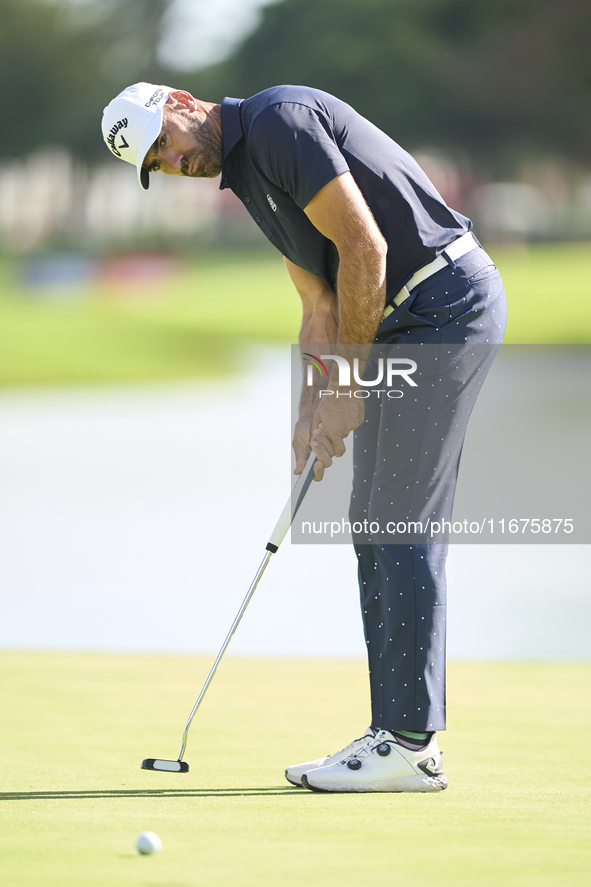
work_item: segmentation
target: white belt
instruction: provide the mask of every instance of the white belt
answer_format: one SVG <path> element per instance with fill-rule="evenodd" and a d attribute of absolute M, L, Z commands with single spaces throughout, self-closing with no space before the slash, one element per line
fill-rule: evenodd
<path fill-rule="evenodd" d="M 453 241 L 430 263 L 418 270 L 394 298 L 392 304 L 387 305 L 382 316 L 382 321 L 386 318 L 401 304 L 409 297 L 412 290 L 422 282 L 440 270 L 450 265 L 445 256 L 453 262 L 480 245 L 471 231 L 467 233 Z"/>

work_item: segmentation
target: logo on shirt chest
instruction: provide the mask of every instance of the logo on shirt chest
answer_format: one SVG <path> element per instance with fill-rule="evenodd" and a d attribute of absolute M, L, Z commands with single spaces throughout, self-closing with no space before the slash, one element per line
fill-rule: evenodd
<path fill-rule="evenodd" d="M 277 205 L 269 194 L 267 194 L 267 199 L 273 211 L 276 212 L 277 210 Z"/>

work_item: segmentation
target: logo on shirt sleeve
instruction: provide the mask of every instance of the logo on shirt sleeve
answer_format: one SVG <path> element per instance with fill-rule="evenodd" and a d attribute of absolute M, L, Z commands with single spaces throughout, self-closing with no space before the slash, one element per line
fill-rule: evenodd
<path fill-rule="evenodd" d="M 267 199 L 273 211 L 276 212 L 277 210 L 277 205 L 269 194 L 267 194 Z"/>

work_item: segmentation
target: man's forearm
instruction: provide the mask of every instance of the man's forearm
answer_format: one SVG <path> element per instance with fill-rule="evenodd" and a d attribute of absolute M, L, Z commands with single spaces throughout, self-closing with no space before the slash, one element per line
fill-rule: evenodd
<path fill-rule="evenodd" d="M 338 280 L 338 330 L 337 345 L 360 344 L 370 345 L 374 342 L 377 330 L 383 314 L 386 298 L 386 251 L 379 248 L 368 246 L 354 255 L 342 255 L 339 267 Z"/>
<path fill-rule="evenodd" d="M 338 327 L 336 353 L 345 358 L 351 368 L 356 364 L 359 377 L 363 372 L 382 317 L 386 298 L 386 251 L 381 249 L 379 245 L 367 246 L 360 251 L 344 254 L 339 266 L 338 283 Z M 339 368 L 335 364 L 331 369 L 329 380 L 326 387 L 331 390 L 341 389 Z M 347 387 L 347 391 L 359 387 L 351 374 L 351 385 Z"/>
<path fill-rule="evenodd" d="M 334 178 L 318 192 L 306 207 L 305 211 L 313 225 L 329 240 L 335 244 L 339 255 L 339 267 L 337 285 L 338 311 L 338 345 L 361 344 L 372 345 L 383 313 L 386 299 L 386 266 L 387 244 L 351 174 L 348 172 Z"/>
<path fill-rule="evenodd" d="M 307 353 L 319 358 L 322 353 L 333 353 L 337 339 L 338 329 L 337 319 L 335 310 L 325 310 L 304 314 L 299 336 L 300 350 L 302 354 Z M 303 384 L 300 401 L 300 417 L 313 415 L 318 405 L 320 392 L 327 382 L 317 373 L 312 373 L 313 385 Z"/>
<path fill-rule="evenodd" d="M 343 356 L 354 370 L 363 371 L 382 316 L 386 299 L 386 266 L 387 244 L 352 175 L 348 171 L 337 176 L 320 189 L 307 205 L 304 211 L 316 229 L 336 246 L 339 256 L 339 269 L 337 283 L 337 335 L 335 356 Z M 333 456 L 341 456 L 345 451 L 344 440 L 350 432 L 362 424 L 364 417 L 364 400 L 356 397 L 355 384 L 339 385 L 340 367 L 336 364 L 331 371 L 326 388 L 335 392 L 336 397 L 322 398 L 311 422 L 312 445 L 323 466 L 315 475 L 316 480 L 321 479 L 324 468 L 330 466 Z"/>

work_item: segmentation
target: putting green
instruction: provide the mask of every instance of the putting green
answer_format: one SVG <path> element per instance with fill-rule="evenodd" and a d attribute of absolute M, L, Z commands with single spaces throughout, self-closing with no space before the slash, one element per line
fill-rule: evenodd
<path fill-rule="evenodd" d="M 226 658 L 195 721 L 186 756 L 192 770 L 186 776 L 140 771 L 142 757 L 176 757 L 185 720 L 210 666 L 210 658 L 7 652 L 0 654 L 1 762 L 0 883 L 5 887 L 202 887 L 355 887 L 370 883 L 406 883 L 423 887 L 586 885 L 589 881 L 589 770 L 585 751 L 591 717 L 588 702 L 590 666 L 554 664 L 451 664 L 449 729 L 441 740 L 450 789 L 439 795 L 326 795 L 291 787 L 283 780 L 284 765 L 331 751 L 358 735 L 368 722 L 366 671 L 363 662 Z M 144 829 L 161 836 L 164 849 L 153 857 L 140 857 L 134 849 L 135 836 Z"/>

